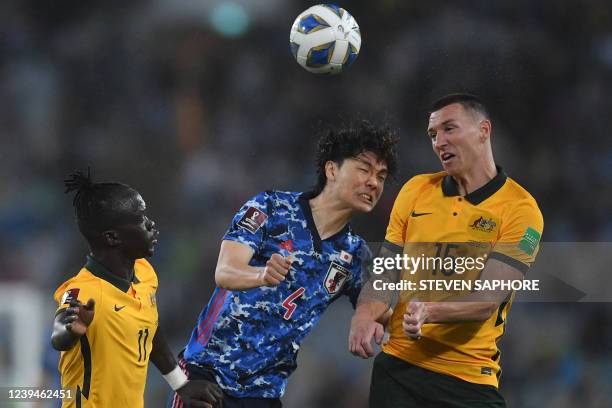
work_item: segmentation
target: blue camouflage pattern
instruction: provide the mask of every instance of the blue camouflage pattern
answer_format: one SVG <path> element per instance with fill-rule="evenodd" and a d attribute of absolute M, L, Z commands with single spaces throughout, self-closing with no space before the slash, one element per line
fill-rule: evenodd
<path fill-rule="evenodd" d="M 296 361 L 301 342 L 316 324 L 327 307 L 341 295 L 347 295 L 354 307 L 363 281 L 366 277 L 371 254 L 364 240 L 353 232 L 348 224 L 342 231 L 321 242 L 315 227 L 308 200 L 311 196 L 306 193 L 267 191 L 259 194 L 244 204 L 235 216 L 223 239 L 235 241 L 249 246 L 255 252 L 249 265 L 262 268 L 273 253 L 279 253 L 284 256 L 292 255 L 293 262 L 285 281 L 275 287 L 260 287 L 242 291 L 217 288 L 201 314 L 183 355 L 187 363 L 214 371 L 217 382 L 226 393 L 235 397 L 279 398 L 284 394 L 288 377 L 296 369 Z"/>

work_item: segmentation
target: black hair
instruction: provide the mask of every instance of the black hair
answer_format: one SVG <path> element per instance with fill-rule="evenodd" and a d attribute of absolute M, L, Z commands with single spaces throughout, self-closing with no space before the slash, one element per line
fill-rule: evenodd
<path fill-rule="evenodd" d="M 467 93 L 451 93 L 440 98 L 433 103 L 429 113 L 432 113 L 454 103 L 459 103 L 467 110 L 483 115 L 486 119 L 490 119 L 489 111 L 482 100 L 478 96 Z"/>
<path fill-rule="evenodd" d="M 365 119 L 351 124 L 339 130 L 328 129 L 323 131 L 319 139 L 316 156 L 317 182 L 313 190 L 315 195 L 321 193 L 326 184 L 327 180 L 325 169 L 325 164 L 331 160 L 341 166 L 345 158 L 353 158 L 364 152 L 373 152 L 381 162 L 386 163 L 388 174 L 393 177 L 397 169 L 397 157 L 396 146 L 399 139 L 396 134 L 388 125 L 376 126 Z"/>
<path fill-rule="evenodd" d="M 73 201 L 73 205 L 78 223 L 79 230 L 91 244 L 101 232 L 117 225 L 121 213 L 131 208 L 135 196 L 139 193 L 127 185 L 116 182 L 93 182 L 89 167 L 86 175 L 81 171 L 76 171 L 68 176 L 64 183 L 66 188 L 65 193 L 76 191 Z"/>

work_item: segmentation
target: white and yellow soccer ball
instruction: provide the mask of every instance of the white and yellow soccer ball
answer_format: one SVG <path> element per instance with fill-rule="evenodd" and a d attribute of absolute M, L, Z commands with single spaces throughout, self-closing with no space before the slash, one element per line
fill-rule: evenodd
<path fill-rule="evenodd" d="M 307 71 L 318 74 L 338 74 L 352 64 L 357 57 L 361 47 L 361 35 L 359 27 L 356 21 L 348 11 L 333 4 L 321 4 L 310 7 L 300 14 L 295 20 L 290 32 L 290 49 L 295 59 Z"/>

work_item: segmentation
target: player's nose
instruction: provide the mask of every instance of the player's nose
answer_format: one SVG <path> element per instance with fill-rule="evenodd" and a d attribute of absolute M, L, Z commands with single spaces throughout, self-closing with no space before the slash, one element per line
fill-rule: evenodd
<path fill-rule="evenodd" d="M 376 190 L 380 188 L 382 184 L 381 183 L 376 174 L 373 174 L 369 176 L 366 181 L 366 185 L 371 188 Z"/>
<path fill-rule="evenodd" d="M 438 149 L 447 144 L 447 140 L 443 133 L 444 132 L 439 132 L 436 136 L 434 143 L 434 146 L 437 150 Z"/>

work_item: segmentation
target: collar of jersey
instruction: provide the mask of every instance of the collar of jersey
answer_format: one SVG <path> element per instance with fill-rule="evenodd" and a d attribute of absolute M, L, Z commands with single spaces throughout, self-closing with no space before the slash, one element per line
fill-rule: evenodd
<path fill-rule="evenodd" d="M 501 166 L 496 166 L 497 172 L 496 176 L 483 186 L 472 192 L 464 196 L 467 201 L 474 205 L 477 205 L 493 195 L 503 186 L 506 181 L 507 177 Z M 448 175 L 443 178 L 442 185 L 442 191 L 445 196 L 460 196 L 457 182 L 450 176 Z"/>
<path fill-rule="evenodd" d="M 90 271 L 93 275 L 106 281 L 110 283 L 122 291 L 127 292 L 130 287 L 131 283 L 139 283 L 139 282 L 134 271 L 133 275 L 131 280 L 122 279 L 109 271 L 100 263 L 91 256 L 87 254 L 87 262 L 85 268 Z"/>
<path fill-rule="evenodd" d="M 317 229 L 312 215 L 312 211 L 309 202 L 309 200 L 315 197 L 317 195 L 313 192 L 307 192 L 300 194 L 298 201 L 305 217 L 307 223 L 307 227 L 310 231 L 313 239 L 313 244 L 314 248 L 318 253 L 322 253 L 322 241 L 319 234 Z M 339 236 L 348 233 L 350 230 L 350 225 L 348 222 L 340 231 L 330 237 L 325 239 L 330 241 L 335 239 Z"/>

